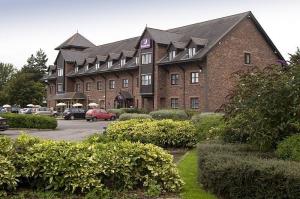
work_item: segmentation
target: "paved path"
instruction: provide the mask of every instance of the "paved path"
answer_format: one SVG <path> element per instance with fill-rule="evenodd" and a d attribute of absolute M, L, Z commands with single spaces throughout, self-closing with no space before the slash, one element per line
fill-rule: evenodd
<path fill-rule="evenodd" d="M 84 120 L 58 120 L 58 126 L 56 130 L 22 130 L 29 134 L 35 136 L 41 137 L 42 138 L 60 140 L 67 140 L 72 141 L 81 140 L 88 136 L 93 135 L 91 134 L 102 132 L 104 127 L 106 127 L 109 123 L 109 121 L 88 122 Z M 6 131 L 0 131 L 0 134 L 9 136 L 10 137 L 14 138 L 18 136 L 21 132 L 20 130 L 8 130 Z"/>

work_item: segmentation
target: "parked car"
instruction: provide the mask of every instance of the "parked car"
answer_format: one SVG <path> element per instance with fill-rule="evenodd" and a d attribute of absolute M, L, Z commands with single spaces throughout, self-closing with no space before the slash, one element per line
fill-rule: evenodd
<path fill-rule="evenodd" d="M 20 111 L 20 108 L 18 107 L 14 107 L 14 105 L 11 109 L 11 113 L 17 113 L 17 115 Z"/>
<path fill-rule="evenodd" d="M 87 121 L 96 121 L 98 119 L 111 120 L 115 120 L 116 118 L 116 114 L 112 113 L 109 113 L 103 109 L 91 109 L 87 111 L 85 117 Z"/>
<path fill-rule="evenodd" d="M 20 109 L 20 114 L 30 114 L 34 113 L 34 112 L 32 108 L 22 108 L 24 109 Z"/>
<path fill-rule="evenodd" d="M 7 120 L 4 118 L 0 117 L 0 130 L 3 131 L 8 129 Z"/>
<path fill-rule="evenodd" d="M 65 120 L 69 120 L 70 119 L 72 120 L 77 119 L 85 119 L 86 110 L 81 108 L 68 108 L 63 112 L 63 116 Z"/>
<path fill-rule="evenodd" d="M 52 116 L 56 117 L 58 116 L 58 112 L 56 111 L 54 111 L 49 108 L 45 107 L 40 107 L 42 108 L 38 108 L 35 113 L 37 115 L 39 115 Z"/>

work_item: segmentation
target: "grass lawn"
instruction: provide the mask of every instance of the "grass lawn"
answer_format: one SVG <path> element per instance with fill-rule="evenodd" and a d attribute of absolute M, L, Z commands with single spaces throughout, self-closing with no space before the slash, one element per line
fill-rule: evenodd
<path fill-rule="evenodd" d="M 182 199 L 216 199 L 216 197 L 202 189 L 201 185 L 199 184 L 197 179 L 198 175 L 197 157 L 197 153 L 195 148 L 194 150 L 187 152 L 186 154 L 181 160 L 178 164 L 178 168 L 181 176 L 185 183 L 183 190 L 181 194 Z"/>

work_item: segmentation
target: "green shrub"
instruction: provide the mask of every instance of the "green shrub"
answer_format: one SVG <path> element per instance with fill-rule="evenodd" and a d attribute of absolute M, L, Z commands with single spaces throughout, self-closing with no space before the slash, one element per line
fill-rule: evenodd
<path fill-rule="evenodd" d="M 119 120 L 121 121 L 133 119 L 151 119 L 152 117 L 150 115 L 146 114 L 130 113 L 124 113 L 120 115 Z"/>
<path fill-rule="evenodd" d="M 160 120 L 152 120 L 148 119 L 142 120 L 133 119 L 131 120 L 114 122 L 109 125 L 105 134 L 109 139 L 114 140 L 127 140 L 135 142 L 150 143 L 163 147 L 193 147 L 197 143 L 196 132 L 194 126 L 191 122 L 187 121 Z"/>
<path fill-rule="evenodd" d="M 300 134 L 298 134 L 289 137 L 282 141 L 277 147 L 276 153 L 280 158 L 285 159 L 297 161 L 300 161 Z"/>
<path fill-rule="evenodd" d="M 188 118 L 191 118 L 195 115 L 200 114 L 200 112 L 195 110 L 196 109 L 186 109 L 185 111 L 188 116 Z"/>
<path fill-rule="evenodd" d="M 1 114 L 1 117 L 6 118 L 8 123 L 9 127 L 14 128 L 26 128 L 45 129 L 55 129 L 57 126 L 57 121 L 55 118 L 47 116 L 34 115 L 18 114 L 8 113 L 4 113 L 6 114 Z"/>
<path fill-rule="evenodd" d="M 101 144 L 87 144 L 52 141 L 43 141 L 45 142 L 33 145 L 24 156 L 23 169 L 22 174 L 34 187 L 56 190 L 63 190 L 73 192 L 88 192 L 96 188 L 97 189 L 104 187 L 114 190 L 130 190 L 139 188 L 148 189 L 150 182 L 154 182 L 161 187 L 163 191 L 175 192 L 180 190 L 182 183 L 175 165 L 172 161 L 172 156 L 160 148 L 153 145 L 147 145 L 136 143 L 125 142 Z"/>
<path fill-rule="evenodd" d="M 15 169 L 15 168 L 11 162 L 7 157 L 0 155 L 0 192 L 2 191 L 15 189 L 17 182 L 16 176 L 17 176 Z"/>
<path fill-rule="evenodd" d="M 117 118 L 122 114 L 125 113 L 124 110 L 120 109 L 108 109 L 107 112 L 116 114 Z"/>
<path fill-rule="evenodd" d="M 242 198 L 246 199 L 269 198 L 299 198 L 300 194 L 300 164 L 295 162 L 282 161 L 271 158 L 266 154 L 267 159 L 262 156 L 260 152 L 256 153 L 253 149 L 248 146 L 230 145 L 210 145 L 204 144 L 199 146 L 199 168 L 200 170 L 199 179 L 204 187 L 208 190 L 225 199 L 237 199 Z"/>
<path fill-rule="evenodd" d="M 125 113 L 132 113 L 147 114 L 148 113 L 147 110 L 135 108 L 123 108 L 119 109 L 121 110 Z"/>
<path fill-rule="evenodd" d="M 13 142 L 12 141 L 9 137 L 5 136 L 0 136 L 0 155 L 5 156 L 5 157 L 10 156 L 14 154 Z"/>
<path fill-rule="evenodd" d="M 195 115 L 194 115 L 191 119 L 195 126 L 197 131 L 199 141 L 202 140 L 215 138 L 220 136 L 224 127 L 225 123 L 223 119 L 223 114 L 217 113 L 203 113 Z"/>
<path fill-rule="evenodd" d="M 153 111 L 149 113 L 151 117 L 158 120 L 165 119 L 182 120 L 187 120 L 188 118 L 188 116 L 184 110 L 172 109 L 168 110 L 163 110 Z"/>

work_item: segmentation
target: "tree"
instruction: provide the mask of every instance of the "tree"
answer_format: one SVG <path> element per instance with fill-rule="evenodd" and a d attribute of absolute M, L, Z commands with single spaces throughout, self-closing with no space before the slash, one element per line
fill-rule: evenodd
<path fill-rule="evenodd" d="M 16 70 L 12 64 L 2 63 L 0 63 L 0 92 L 3 88 L 3 87 L 10 79 L 16 71 Z"/>
<path fill-rule="evenodd" d="M 300 51 L 299 47 L 297 47 L 297 51 L 293 54 L 289 54 L 290 58 L 289 62 L 291 66 L 292 65 L 293 66 L 300 65 Z"/>
<path fill-rule="evenodd" d="M 47 56 L 43 50 L 41 49 L 37 51 L 35 56 L 32 54 L 27 60 L 27 64 L 24 65 L 21 72 L 33 74 L 32 78 L 37 81 L 39 81 L 43 76 L 46 72 L 47 68 L 47 65 L 46 64 L 48 60 Z"/>

